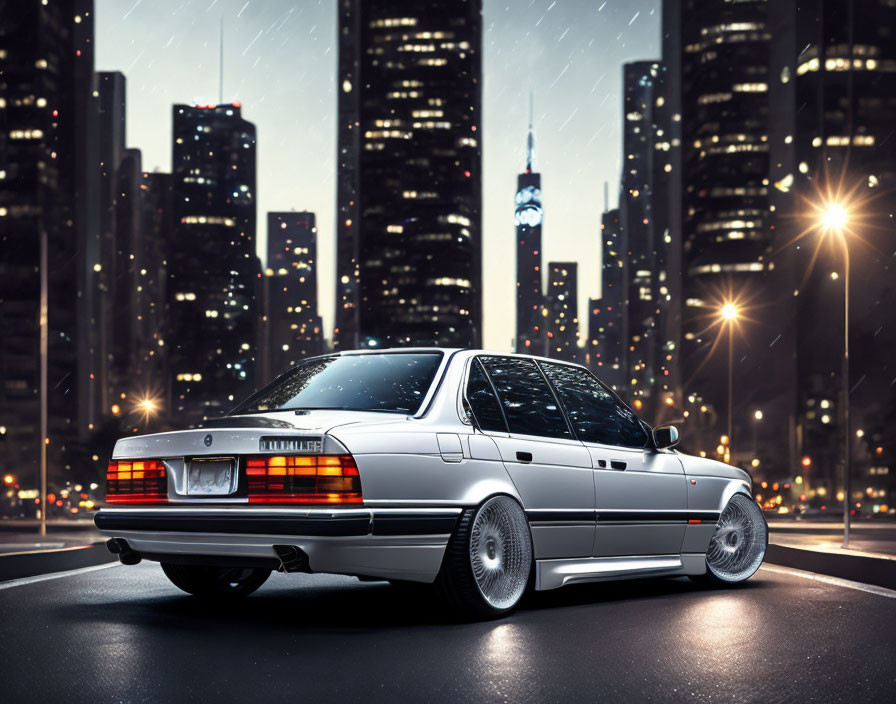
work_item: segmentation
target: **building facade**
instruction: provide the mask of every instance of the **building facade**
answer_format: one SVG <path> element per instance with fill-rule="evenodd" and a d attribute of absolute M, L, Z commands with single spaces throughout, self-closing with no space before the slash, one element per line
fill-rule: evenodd
<path fill-rule="evenodd" d="M 359 0 L 338 0 L 339 26 L 338 34 L 337 117 L 337 209 L 335 226 L 336 236 L 336 287 L 333 344 L 335 350 L 359 348 L 358 328 L 359 302 L 359 268 L 358 257 L 360 220 L 359 215 L 359 181 L 361 149 L 360 123 L 361 103 L 359 98 L 361 59 L 362 9 Z"/>
<path fill-rule="evenodd" d="M 96 384 L 96 418 L 101 419 L 110 415 L 113 405 L 120 407 L 118 395 L 119 382 L 113 375 L 122 361 L 115 361 L 115 341 L 118 276 L 116 269 L 119 263 L 117 218 L 125 212 L 119 212 L 119 169 L 126 152 L 126 78 L 121 72 L 98 72 L 95 78 L 98 105 L 97 144 L 99 156 L 97 202 L 99 210 L 99 228 L 95 238 L 96 262 L 93 273 L 94 290 L 93 313 L 95 324 L 92 330 Z"/>
<path fill-rule="evenodd" d="M 665 300 L 660 300 L 660 288 L 665 285 L 666 272 L 664 267 L 662 221 L 658 221 L 654 203 L 663 203 L 664 191 L 657 192 L 655 160 L 658 126 L 654 112 L 662 94 L 663 65 L 654 61 L 640 61 L 623 65 L 624 106 L 623 155 L 620 202 L 622 226 L 626 234 L 626 256 L 624 269 L 628 288 L 627 385 L 627 396 L 639 402 L 639 410 L 647 405 L 649 418 L 653 416 L 662 356 Z"/>
<path fill-rule="evenodd" d="M 175 240 L 167 259 L 167 309 L 169 328 L 162 344 L 167 347 L 173 376 L 172 411 L 191 423 L 226 412 L 235 398 L 246 395 L 254 389 L 257 339 L 258 307 L 261 273 L 255 250 L 256 220 L 256 136 L 254 124 L 243 119 L 239 103 L 201 106 L 177 105 L 173 106 L 173 201 Z"/>
<path fill-rule="evenodd" d="M 769 450 L 757 458 L 753 448 L 789 447 L 794 384 L 792 345 L 781 336 L 793 323 L 788 296 L 792 298 L 789 278 L 781 276 L 780 243 L 770 182 L 772 167 L 770 134 L 780 112 L 793 108 L 770 103 L 770 83 L 781 79 L 771 73 L 773 47 L 769 3 L 750 0 L 733 4 L 716 0 L 674 0 L 664 4 L 664 33 L 677 32 L 678 41 L 664 40 L 664 61 L 672 78 L 673 105 L 680 105 L 681 170 L 672 181 L 677 185 L 681 212 L 681 293 L 682 303 L 681 388 L 687 419 L 687 449 L 714 454 L 730 423 L 734 435 L 723 450 L 733 463 L 763 467 L 770 472 L 788 472 L 793 453 Z M 734 303 L 738 312 L 737 320 L 725 324 L 720 313 L 726 303 Z M 727 377 L 730 369 L 737 382 L 731 397 L 730 419 Z M 758 411 L 767 420 L 759 429 L 752 425 Z M 764 442 L 749 441 L 754 429 Z M 729 332 L 733 351 L 728 355 Z"/>
<path fill-rule="evenodd" d="M 36 487 L 44 446 L 51 481 L 62 481 L 79 461 L 78 448 L 88 432 L 90 358 L 87 340 L 78 333 L 90 325 L 89 313 L 83 304 L 88 283 L 87 238 L 97 225 L 89 219 L 96 212 L 87 206 L 96 158 L 89 135 L 92 127 L 93 22 L 92 1 L 72 0 L 43 4 L 3 3 L 0 7 L 0 244 L 4 253 L 0 260 L 0 333 L 4 341 L 0 356 L 0 463 L 21 485 Z M 41 318 L 46 314 L 46 376 L 42 374 Z M 46 427 L 42 422 L 41 388 L 46 390 Z"/>
<path fill-rule="evenodd" d="M 602 283 L 601 297 L 589 312 L 589 344 L 587 350 L 590 363 L 602 380 L 617 391 L 627 390 L 627 338 L 628 318 L 627 313 L 628 287 L 626 283 L 626 253 L 625 234 L 622 226 L 620 209 L 603 212 L 600 232 L 602 257 L 601 279 Z"/>
<path fill-rule="evenodd" d="M 812 225 L 832 203 L 846 209 L 845 242 L 849 249 L 850 291 L 849 451 L 852 457 L 853 490 L 850 498 L 857 508 L 874 513 L 874 506 L 892 505 L 896 459 L 893 448 L 896 437 L 896 394 L 893 390 L 896 294 L 894 287 L 892 216 L 896 202 L 896 143 L 891 136 L 896 117 L 896 5 L 868 0 L 845 3 L 815 0 L 805 3 L 787 3 L 796 16 L 794 50 L 788 67 L 800 110 L 796 113 L 795 167 L 790 173 L 796 202 L 803 205 L 804 216 L 792 230 L 793 237 L 811 227 L 795 252 L 801 284 L 797 298 L 798 378 L 797 436 L 800 456 L 811 461 L 809 473 L 815 487 L 830 497 L 843 490 L 842 469 L 846 434 L 842 377 L 845 272 L 843 242 L 837 232 L 823 233 Z"/>
<path fill-rule="evenodd" d="M 171 407 L 171 382 L 167 348 L 162 344 L 168 327 L 166 315 L 166 288 L 168 284 L 167 263 L 169 254 L 175 247 L 174 235 L 172 174 L 160 172 L 144 172 L 140 174 L 139 197 L 140 237 L 136 252 L 137 262 L 133 269 L 132 283 L 135 297 L 135 324 L 136 368 L 132 371 L 133 383 L 131 392 L 134 402 L 149 399 L 158 407 L 157 416 L 160 420 L 168 417 Z"/>
<path fill-rule="evenodd" d="M 439 0 L 423 3 L 358 0 L 340 3 L 339 116 L 337 196 L 337 285 L 336 338 L 340 346 L 382 347 L 408 345 L 471 346 L 481 342 L 481 2 L 477 0 Z"/>
<path fill-rule="evenodd" d="M 545 295 L 545 308 L 547 312 L 547 357 L 579 363 L 584 357 L 584 352 L 579 346 L 578 287 L 578 264 L 574 262 L 548 262 L 547 288 Z"/>
<path fill-rule="evenodd" d="M 268 217 L 267 266 L 265 273 L 265 310 L 267 338 L 263 346 L 268 355 L 268 375 L 271 380 L 303 359 L 323 352 L 321 321 L 318 311 L 317 280 L 317 230 L 314 212 L 269 212 Z"/>

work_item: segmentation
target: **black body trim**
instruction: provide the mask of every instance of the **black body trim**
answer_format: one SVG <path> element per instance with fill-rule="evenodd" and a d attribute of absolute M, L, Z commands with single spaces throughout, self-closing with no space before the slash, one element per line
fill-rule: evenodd
<path fill-rule="evenodd" d="M 594 510 L 568 511 L 562 511 L 534 509 L 526 511 L 527 517 L 530 522 L 588 522 L 592 523 L 596 521 L 596 513 Z"/>
<path fill-rule="evenodd" d="M 664 511 L 635 510 L 631 511 L 598 513 L 598 524 L 613 522 L 628 523 L 655 522 L 682 523 L 688 520 L 688 512 L 684 511 Z"/>
<path fill-rule="evenodd" d="M 359 536 L 368 534 L 370 521 L 369 516 L 335 517 L 321 517 L 270 515 L 266 516 L 209 514 L 200 512 L 172 514 L 144 513 L 113 514 L 101 511 L 96 514 L 94 521 L 100 530 L 131 530 L 251 534 L 296 535 L 336 537 Z"/>
<path fill-rule="evenodd" d="M 690 511 L 688 514 L 688 520 L 699 520 L 705 522 L 717 522 L 720 517 L 720 512 L 716 511 Z"/>
<path fill-rule="evenodd" d="M 335 516 L 311 516 L 223 514 L 203 511 L 170 513 L 146 512 L 113 513 L 101 511 L 96 514 L 94 521 L 99 529 L 108 531 L 121 530 L 234 534 L 260 534 L 320 537 L 354 537 L 369 535 L 393 536 L 444 535 L 453 531 L 459 515 L 446 515 L 439 513 L 373 514 L 373 520 L 369 515 Z"/>
<path fill-rule="evenodd" d="M 373 510 L 373 516 L 358 514 L 347 516 L 292 516 L 279 514 L 257 515 L 234 514 L 230 515 L 204 511 L 168 513 L 134 511 L 126 513 L 99 511 L 93 520 L 99 529 L 109 531 L 117 530 L 233 534 L 284 535 L 316 537 L 355 537 L 368 535 L 393 536 L 447 535 L 453 532 L 460 514 L 454 515 L 419 513 L 378 514 Z M 717 522 L 721 513 L 712 511 L 643 511 L 603 512 L 592 510 L 566 510 L 534 509 L 525 512 L 530 523 L 592 523 L 598 525 L 644 523 L 683 523 L 688 521 Z"/>
<path fill-rule="evenodd" d="M 705 511 L 662 511 L 640 510 L 613 512 L 603 512 L 591 510 L 571 511 L 533 509 L 526 512 L 529 522 L 595 522 L 599 524 L 616 523 L 631 523 L 654 522 L 680 523 L 693 520 L 698 520 L 702 522 L 716 522 L 720 516 L 719 512 Z"/>
<path fill-rule="evenodd" d="M 408 535 L 439 535 L 452 533 L 461 513 L 454 515 L 399 514 L 379 515 L 374 513 L 372 534 L 377 535 L 391 536 Z"/>

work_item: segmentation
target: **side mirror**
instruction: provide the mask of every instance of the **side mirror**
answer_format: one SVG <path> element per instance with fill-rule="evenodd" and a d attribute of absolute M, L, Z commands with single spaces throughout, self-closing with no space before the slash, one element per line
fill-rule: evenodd
<path fill-rule="evenodd" d="M 671 425 L 661 425 L 653 429 L 653 437 L 656 448 L 661 449 L 669 448 L 673 447 L 679 443 L 679 432 L 675 426 Z"/>

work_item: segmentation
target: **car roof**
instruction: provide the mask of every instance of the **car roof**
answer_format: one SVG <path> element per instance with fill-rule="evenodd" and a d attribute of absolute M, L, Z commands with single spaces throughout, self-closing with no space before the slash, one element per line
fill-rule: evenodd
<path fill-rule="evenodd" d="M 440 352 L 449 356 L 457 352 L 467 352 L 474 355 L 484 354 L 482 355 L 527 358 L 549 363 L 560 364 L 587 369 L 584 365 L 574 362 L 525 353 L 519 353 L 478 348 L 440 347 L 430 346 L 432 347 L 401 347 L 347 350 L 331 353 L 338 355 L 372 354 L 393 353 L 425 353 Z"/>

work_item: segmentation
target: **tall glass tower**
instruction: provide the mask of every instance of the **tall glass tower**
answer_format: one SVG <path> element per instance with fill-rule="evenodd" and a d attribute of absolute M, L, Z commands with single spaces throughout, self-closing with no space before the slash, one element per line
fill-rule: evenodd
<path fill-rule="evenodd" d="M 345 0 L 340 3 L 337 210 L 337 301 L 335 338 L 337 346 L 374 348 L 415 345 L 478 346 L 481 334 L 481 0 L 429 0 L 425 3 L 391 0 Z"/>
<path fill-rule="evenodd" d="M 255 189 L 256 126 L 241 117 L 239 103 L 201 106 L 174 105 L 173 110 L 173 194 L 175 241 L 168 259 L 167 301 L 169 309 L 170 330 L 164 344 L 169 349 L 173 380 L 173 410 L 195 422 L 227 411 L 231 393 L 235 398 L 253 391 L 257 326 L 257 294 L 261 275 L 255 249 L 256 212 Z"/>
<path fill-rule="evenodd" d="M 268 212 L 267 267 L 265 271 L 266 299 L 266 340 L 263 346 L 266 350 L 269 378 L 277 376 L 304 359 L 322 353 L 321 324 L 318 314 L 317 283 L 317 231 L 315 214 L 311 212 Z"/>
<path fill-rule="evenodd" d="M 541 174 L 534 171 L 534 137 L 532 105 L 530 100 L 530 117 L 527 146 L 526 169 L 519 175 L 515 202 L 516 248 L 517 253 L 516 296 L 516 327 L 515 348 L 517 352 L 544 353 L 544 337 L 541 311 L 543 304 L 541 257 L 542 253 L 542 232 L 543 210 L 541 192 Z"/>

